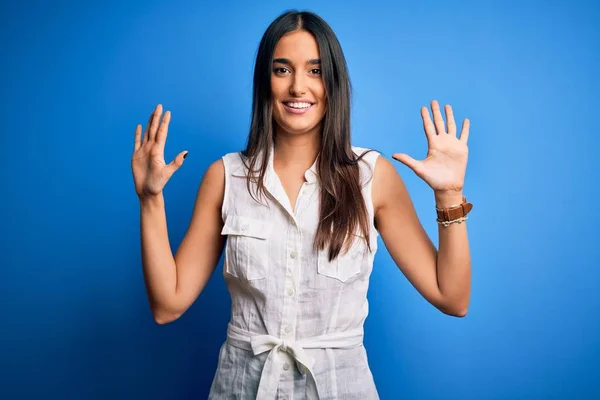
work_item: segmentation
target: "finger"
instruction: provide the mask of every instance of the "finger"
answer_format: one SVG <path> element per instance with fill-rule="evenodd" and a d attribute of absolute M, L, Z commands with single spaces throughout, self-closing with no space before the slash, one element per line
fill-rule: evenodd
<path fill-rule="evenodd" d="M 404 164 L 408 167 L 414 171 L 415 171 L 419 162 L 408 155 L 402 153 L 392 154 L 392 158 Z"/>
<path fill-rule="evenodd" d="M 424 131 L 425 131 L 428 142 L 432 142 L 431 141 L 436 135 L 435 128 L 431 120 L 428 108 L 424 106 L 421 109 L 421 114 L 423 122 Z"/>
<path fill-rule="evenodd" d="M 141 146 L 141 141 L 142 127 L 139 123 L 136 127 L 134 141 L 134 152 L 138 150 Z"/>
<path fill-rule="evenodd" d="M 154 114 L 154 110 L 150 115 L 149 120 L 148 118 L 147 126 L 144 132 L 143 139 L 142 143 L 147 143 L 149 139 L 149 132 L 152 121 Z"/>
<path fill-rule="evenodd" d="M 164 149 L 168 132 L 168 129 L 171 116 L 171 112 L 170 111 L 166 111 L 162 117 L 162 121 L 158 130 L 156 137 L 156 142 L 159 147 L 164 151 Z"/>
<path fill-rule="evenodd" d="M 152 116 L 152 121 L 149 130 L 149 141 L 155 141 L 156 139 L 156 135 L 158 127 L 162 113 L 162 105 L 158 104 L 154 111 L 153 115 Z"/>
<path fill-rule="evenodd" d="M 470 121 L 469 119 L 465 119 L 463 122 L 460 136 L 460 140 L 465 142 L 466 143 L 467 143 L 469 135 L 470 125 Z"/>
<path fill-rule="evenodd" d="M 445 131 L 443 118 L 440 110 L 439 103 L 435 100 L 434 99 L 431 103 L 431 107 L 433 112 L 433 116 L 435 127 L 437 131 L 437 134 L 440 135 L 446 133 Z"/>
<path fill-rule="evenodd" d="M 166 168 L 166 172 L 167 178 L 170 178 L 183 164 L 184 160 L 187 156 L 188 155 L 188 151 L 183 151 L 176 156 L 172 162 L 168 164 Z"/>
<path fill-rule="evenodd" d="M 445 107 L 446 118 L 447 126 L 447 130 L 446 130 L 449 135 L 456 136 L 456 125 L 454 117 L 452 108 L 448 103 Z"/>

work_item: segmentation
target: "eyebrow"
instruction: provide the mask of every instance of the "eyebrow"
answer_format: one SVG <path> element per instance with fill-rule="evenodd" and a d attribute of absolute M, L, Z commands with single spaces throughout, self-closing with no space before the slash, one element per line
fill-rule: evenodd
<path fill-rule="evenodd" d="M 289 59 L 283 58 L 277 58 L 273 60 L 273 63 L 278 63 L 282 64 L 291 65 L 291 63 Z M 307 61 L 307 64 L 314 65 L 319 65 L 321 64 L 321 60 L 319 59 L 311 59 Z"/>

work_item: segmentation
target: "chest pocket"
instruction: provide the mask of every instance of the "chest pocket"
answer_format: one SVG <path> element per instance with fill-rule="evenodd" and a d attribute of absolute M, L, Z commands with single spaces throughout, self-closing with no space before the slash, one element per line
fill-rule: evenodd
<path fill-rule="evenodd" d="M 272 223 L 258 219 L 244 216 L 230 215 L 226 220 L 221 235 L 228 235 L 226 249 L 225 272 L 238 278 L 249 280 L 264 279 L 268 273 L 269 265 L 270 242 L 269 238 L 272 228 Z"/>
<path fill-rule="evenodd" d="M 328 261 L 328 248 L 319 251 L 318 258 L 318 274 L 333 278 L 343 283 L 347 281 L 351 278 L 360 273 L 364 260 L 369 251 L 362 236 L 357 236 L 354 240 L 348 252 L 339 254 L 337 258 L 332 261 Z"/>

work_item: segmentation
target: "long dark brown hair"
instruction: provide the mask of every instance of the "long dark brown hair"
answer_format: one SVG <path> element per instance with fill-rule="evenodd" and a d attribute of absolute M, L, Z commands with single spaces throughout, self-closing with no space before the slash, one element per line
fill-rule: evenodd
<path fill-rule="evenodd" d="M 355 237 L 358 227 L 370 251 L 370 226 L 367 209 L 361 191 L 360 173 L 358 163 L 368 151 L 356 157 L 351 148 L 350 113 L 351 85 L 344 55 L 339 42 L 331 27 L 319 16 L 310 12 L 287 11 L 274 20 L 266 30 L 260 42 L 254 68 L 252 118 L 246 149 L 242 153 L 248 162 L 248 170 L 257 172 L 256 187 L 258 192 L 270 197 L 264 185 L 264 178 L 275 133 L 272 113 L 273 107 L 271 99 L 271 80 L 273 56 L 277 44 L 281 37 L 287 33 L 301 29 L 309 32 L 315 37 L 320 51 L 321 63 L 321 72 L 326 92 L 327 110 L 322 122 L 321 145 L 318 157 L 317 167 L 320 184 L 320 217 L 314 244 L 314 250 L 322 250 L 329 246 L 329 261 L 335 259 L 342 250 L 346 251 Z M 248 188 L 252 196 L 251 185 L 254 173 L 249 173 L 247 182 Z M 257 163 L 260 167 L 256 170 Z"/>

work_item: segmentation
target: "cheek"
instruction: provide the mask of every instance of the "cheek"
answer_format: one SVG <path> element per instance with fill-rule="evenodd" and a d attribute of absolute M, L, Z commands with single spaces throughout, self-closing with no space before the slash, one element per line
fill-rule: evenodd
<path fill-rule="evenodd" d="M 277 79 L 271 79 L 271 98 L 273 102 L 277 101 L 277 99 L 282 97 L 282 93 L 284 90 L 281 84 L 281 80 Z"/>
<path fill-rule="evenodd" d="M 323 113 L 327 108 L 327 97 L 325 91 L 325 89 L 323 85 L 320 85 L 317 92 L 318 94 L 320 105 L 323 110 Z"/>
<path fill-rule="evenodd" d="M 327 109 L 327 104 L 326 99 L 321 99 L 319 102 L 318 113 L 321 117 L 324 115 Z"/>
<path fill-rule="evenodd" d="M 320 107 L 322 111 L 323 115 L 327 110 L 327 100 L 328 100 L 324 92 L 320 98 Z"/>
<path fill-rule="evenodd" d="M 273 114 L 280 114 L 281 112 L 281 105 L 279 100 L 280 96 L 277 91 L 277 87 L 273 86 L 272 85 L 271 96 L 271 102 Z"/>

